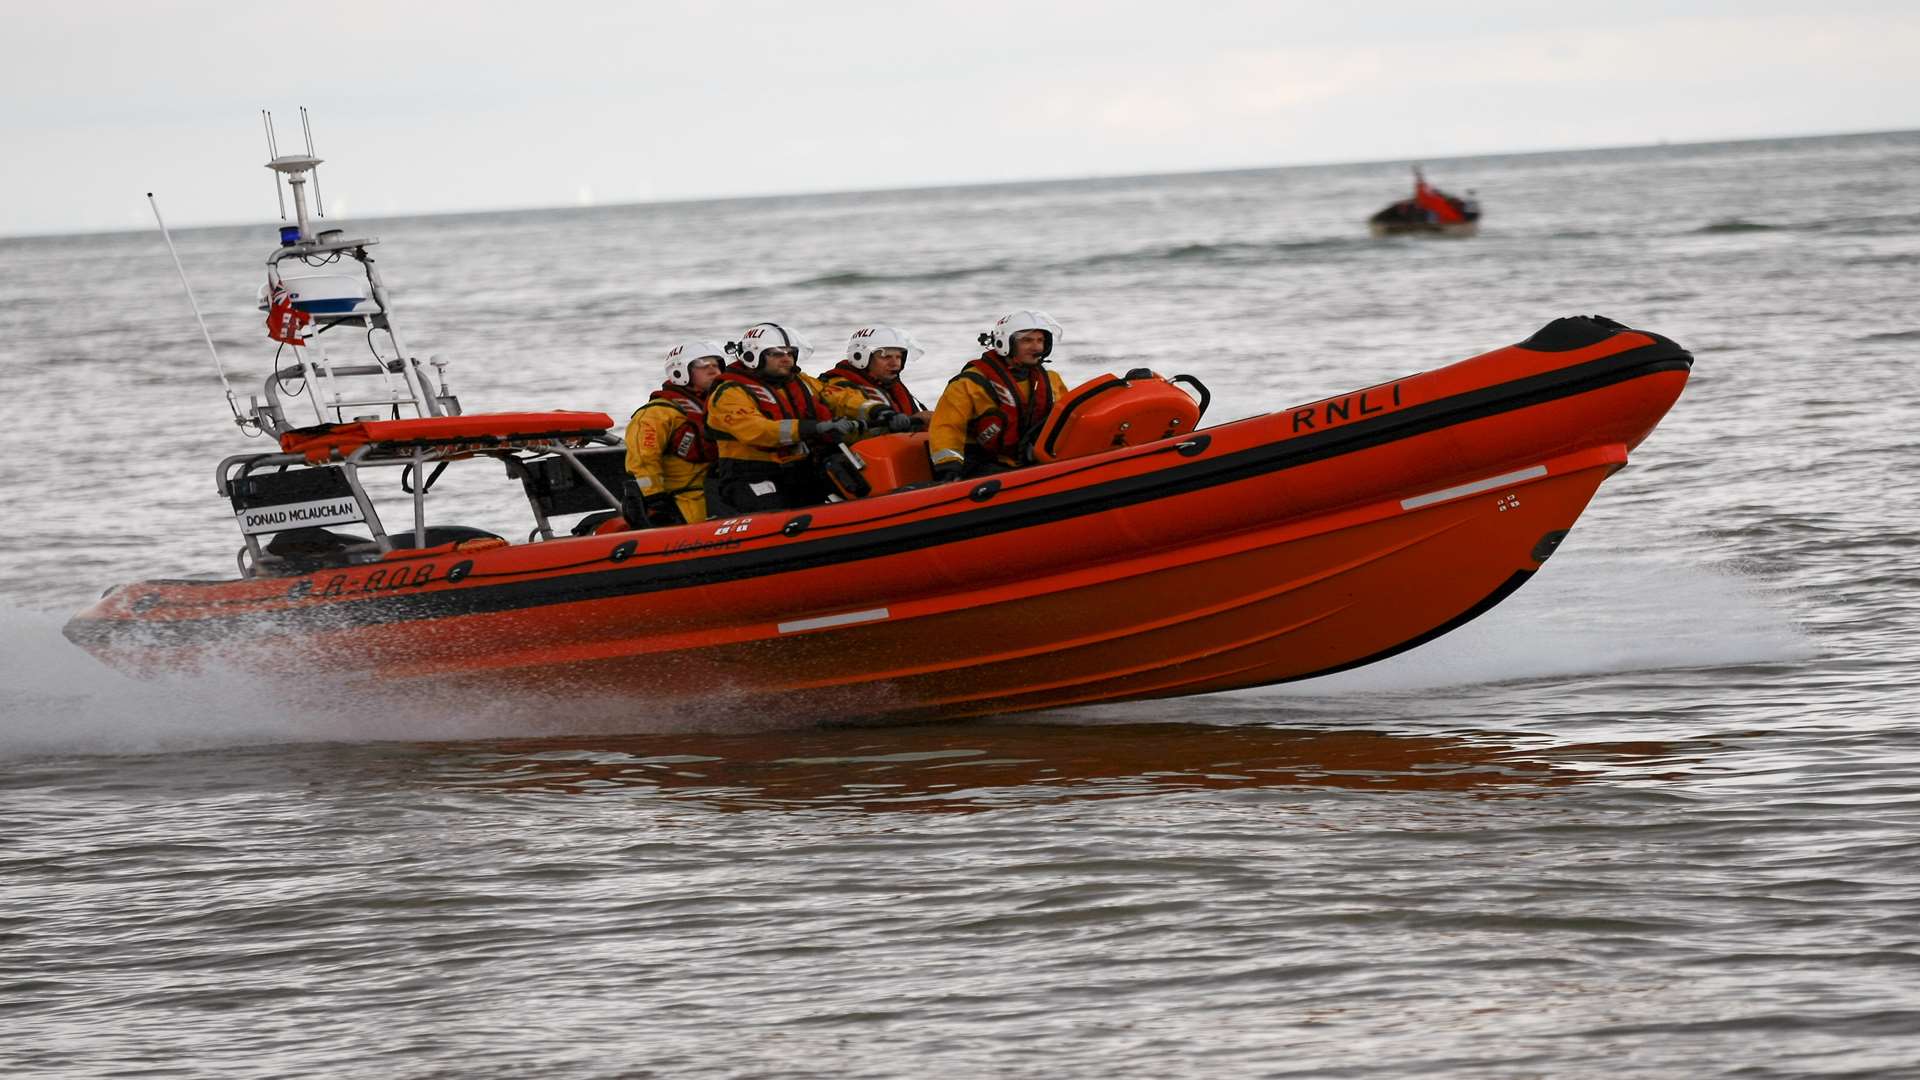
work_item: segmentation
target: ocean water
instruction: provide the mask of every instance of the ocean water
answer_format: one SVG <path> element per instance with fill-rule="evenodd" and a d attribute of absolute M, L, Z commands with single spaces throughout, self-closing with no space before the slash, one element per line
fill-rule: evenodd
<path fill-rule="evenodd" d="M 0 239 L 0 408 L 16 442 L 0 483 L 11 526 L 0 535 L 0 1076 L 971 1076 L 1920 1077 L 1920 745 L 1912 677 L 1920 657 L 1920 132 L 1428 161 L 1432 181 L 1485 203 L 1484 233 L 1473 240 L 1370 240 L 1363 219 L 1410 187 L 1403 163 L 339 223 L 377 236 L 402 338 L 416 355 L 440 354 L 468 408 L 597 408 L 624 417 L 652 385 L 667 346 L 777 318 L 810 334 L 825 368 L 860 322 L 904 325 L 930 347 L 907 379 L 929 399 L 1001 311 L 1038 305 L 1067 327 L 1058 365 L 1070 382 L 1139 365 L 1201 377 L 1222 420 L 1312 400 L 1513 343 L 1557 315 L 1597 313 L 1676 338 L 1698 358 L 1687 394 L 1526 589 L 1456 634 L 1376 666 L 1301 684 L 1198 698 L 893 730 L 794 727 L 776 716 L 666 715 L 641 701 L 534 712 L 504 701 L 329 699 L 325 670 L 298 688 L 264 682 L 245 665 L 139 683 L 104 668 L 60 638 L 59 625 L 107 586 L 141 577 L 230 573 L 239 538 L 211 480 L 218 458 L 250 448 L 235 428 L 157 233 Z M 243 399 L 269 355 L 253 300 L 277 222 L 266 204 L 257 227 L 182 230 L 174 238 Z"/>

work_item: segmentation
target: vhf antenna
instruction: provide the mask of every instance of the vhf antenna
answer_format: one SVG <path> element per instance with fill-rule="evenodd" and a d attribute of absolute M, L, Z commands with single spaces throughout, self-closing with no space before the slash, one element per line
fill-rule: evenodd
<path fill-rule="evenodd" d="M 244 429 L 250 422 L 240 414 L 237 403 L 237 399 L 203 317 L 181 261 L 178 255 L 153 193 L 148 191 L 147 197 L 163 237 L 174 262 L 195 317 L 214 362 L 236 423 Z"/>
<path fill-rule="evenodd" d="M 262 109 L 263 124 L 266 136 L 270 161 L 278 158 L 277 144 L 269 110 Z M 285 201 L 278 172 L 274 177 L 276 195 L 280 217 L 284 221 L 286 217 Z"/>
<path fill-rule="evenodd" d="M 299 106 L 301 116 L 308 157 L 315 159 L 316 166 L 313 172 L 314 191 L 317 217 L 325 218 L 324 202 L 319 183 L 317 167 L 318 161 L 314 147 L 309 118 L 308 109 L 304 106 Z"/>
<path fill-rule="evenodd" d="M 317 170 L 322 161 L 315 155 L 307 109 L 301 105 L 300 110 L 307 152 L 304 156 L 296 154 L 280 155 L 271 111 L 263 109 L 262 114 L 270 157 L 267 167 L 275 172 L 276 196 L 283 222 L 287 217 L 285 200 L 281 190 L 281 175 L 292 192 L 299 241 L 310 240 L 305 187 L 309 175 L 313 177 L 316 213 L 324 218 L 324 208 L 321 202 Z"/>

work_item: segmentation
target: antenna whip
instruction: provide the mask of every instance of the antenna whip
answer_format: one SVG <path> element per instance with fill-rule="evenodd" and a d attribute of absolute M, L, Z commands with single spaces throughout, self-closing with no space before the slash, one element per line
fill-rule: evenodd
<path fill-rule="evenodd" d="M 237 406 L 237 401 L 197 302 L 153 193 L 149 192 L 147 196 L 159 227 L 176 267 L 195 317 L 214 362 L 236 422 L 244 427 L 246 423 Z"/>

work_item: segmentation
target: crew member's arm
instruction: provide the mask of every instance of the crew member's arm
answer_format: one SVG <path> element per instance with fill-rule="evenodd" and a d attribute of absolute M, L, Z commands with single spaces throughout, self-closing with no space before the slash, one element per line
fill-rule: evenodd
<path fill-rule="evenodd" d="M 929 426 L 928 448 L 932 464 L 938 470 L 945 466 L 957 467 L 964 464 L 969 425 L 973 419 L 993 406 L 985 391 L 968 378 L 956 378 L 948 384 L 933 411 Z"/>
<path fill-rule="evenodd" d="M 665 491 L 662 457 L 667 440 L 679 414 L 678 409 L 667 407 L 643 407 L 634 414 L 625 432 L 626 456 L 626 471 L 634 477 L 643 495 L 658 495 Z"/>
<path fill-rule="evenodd" d="M 885 406 L 868 398 L 863 392 L 852 387 L 815 380 L 810 376 L 801 375 L 797 377 L 808 380 L 816 397 L 830 408 L 836 417 L 852 419 L 866 423 Z"/>
<path fill-rule="evenodd" d="M 792 420 L 773 420 L 760 411 L 750 391 L 744 386 L 730 382 L 721 384 L 708 400 L 706 425 L 714 432 L 723 434 L 745 445 L 764 450 L 771 450 L 799 443 L 798 421 Z"/>

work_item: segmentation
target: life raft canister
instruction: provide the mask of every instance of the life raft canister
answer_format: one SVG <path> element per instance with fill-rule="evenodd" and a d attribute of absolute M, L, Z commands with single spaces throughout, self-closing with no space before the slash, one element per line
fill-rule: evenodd
<path fill-rule="evenodd" d="M 1183 435 L 1195 430 L 1211 396 L 1193 376 L 1181 375 L 1169 380 L 1145 368 L 1130 370 L 1123 378 L 1106 373 L 1074 389 L 1062 398 L 1035 437 L 1032 453 L 1036 462 L 1051 462 Z M 1202 395 L 1198 401 L 1176 383 L 1191 383 Z"/>

